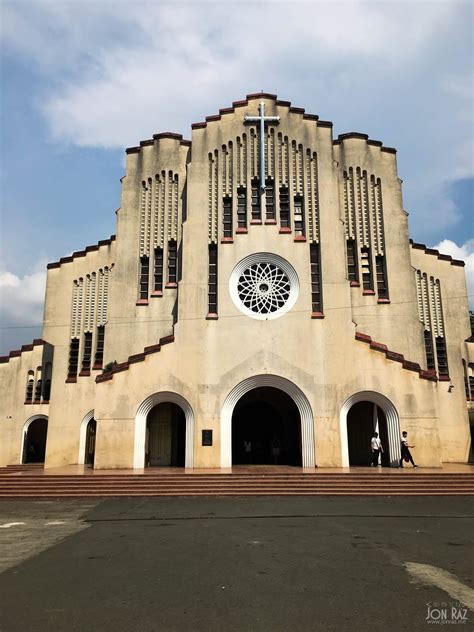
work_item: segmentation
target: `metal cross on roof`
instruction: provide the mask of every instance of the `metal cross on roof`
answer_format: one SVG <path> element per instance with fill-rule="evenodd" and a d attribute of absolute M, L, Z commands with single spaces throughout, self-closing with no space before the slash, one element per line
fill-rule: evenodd
<path fill-rule="evenodd" d="M 265 123 L 278 123 L 281 117 L 277 116 L 265 116 L 265 105 L 263 101 L 259 103 L 259 116 L 256 117 L 247 115 L 243 118 L 245 122 L 259 122 L 260 126 L 260 187 L 261 191 L 265 191 Z"/>

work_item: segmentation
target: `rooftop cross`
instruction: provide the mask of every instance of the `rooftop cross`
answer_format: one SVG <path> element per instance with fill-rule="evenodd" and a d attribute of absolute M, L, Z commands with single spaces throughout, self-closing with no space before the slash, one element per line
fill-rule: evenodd
<path fill-rule="evenodd" d="M 244 117 L 244 121 L 253 123 L 260 122 L 260 188 L 263 192 L 265 189 L 265 123 L 278 123 L 281 117 L 277 116 L 265 116 L 265 105 L 263 101 L 259 105 L 259 116 L 251 116 L 247 115 Z"/>

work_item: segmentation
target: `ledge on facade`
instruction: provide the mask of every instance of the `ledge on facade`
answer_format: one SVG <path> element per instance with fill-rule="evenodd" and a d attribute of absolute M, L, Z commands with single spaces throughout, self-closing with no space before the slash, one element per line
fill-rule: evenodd
<path fill-rule="evenodd" d="M 465 262 L 461 260 L 454 259 L 449 255 L 444 254 L 440 253 L 437 249 L 429 248 L 424 244 L 415 242 L 410 238 L 409 242 L 412 249 L 417 250 L 421 250 L 425 252 L 425 254 L 436 256 L 440 260 L 449 262 L 451 265 L 463 267 L 465 266 Z"/>
<path fill-rule="evenodd" d="M 223 116 L 234 113 L 236 108 L 247 107 L 250 101 L 255 100 L 265 99 L 274 101 L 276 106 L 288 108 L 290 113 L 301 115 L 304 120 L 309 120 L 317 122 L 317 125 L 323 127 L 332 127 L 332 123 L 328 121 L 319 121 L 319 115 L 306 113 L 304 108 L 292 106 L 290 101 L 282 100 L 278 99 L 277 95 L 270 93 L 261 92 L 248 94 L 245 99 L 241 100 L 233 101 L 232 107 L 220 108 L 218 114 L 209 115 L 205 117 L 205 121 L 197 122 L 191 125 L 191 130 L 206 128 L 208 123 L 220 121 Z M 126 151 L 128 153 L 136 153 L 140 148 L 133 147 Z"/>
<path fill-rule="evenodd" d="M 390 299 L 382 298 L 378 298 L 377 301 L 378 304 L 389 304 L 391 303 Z"/>
<path fill-rule="evenodd" d="M 234 241 L 232 237 L 223 237 L 220 242 L 221 244 L 225 244 L 227 243 L 232 244 Z"/>
<path fill-rule="evenodd" d="M 151 292 L 150 297 L 161 297 L 163 296 L 163 292 L 161 291 L 156 290 Z"/>
<path fill-rule="evenodd" d="M 89 370 L 81 370 L 79 374 L 79 377 L 89 377 L 91 375 L 91 371 Z"/>
<path fill-rule="evenodd" d="M 218 320 L 218 314 L 216 313 L 208 313 L 206 316 L 206 320 Z"/>
<path fill-rule="evenodd" d="M 65 381 L 65 383 L 76 383 L 77 381 L 77 376 L 73 375 L 75 376 L 68 376 Z"/>
<path fill-rule="evenodd" d="M 367 289 L 363 290 L 363 295 L 371 295 L 371 296 L 375 295 L 375 291 L 371 289 Z"/>
<path fill-rule="evenodd" d="M 423 379 L 436 382 L 437 380 L 443 381 L 442 375 L 438 378 L 434 370 L 423 370 L 419 364 L 405 359 L 404 355 L 390 350 L 386 345 L 372 340 L 371 336 L 360 332 L 355 332 L 355 339 L 370 345 L 371 350 L 377 351 L 385 354 L 386 359 L 400 363 L 403 369 L 418 373 L 419 377 Z"/>
<path fill-rule="evenodd" d="M 8 355 L 0 356 L 0 363 L 8 363 L 11 358 L 20 357 L 23 353 L 28 352 L 33 350 L 35 346 L 42 346 L 48 343 L 42 339 L 34 339 L 32 343 L 28 344 L 22 345 L 21 349 L 14 350 L 10 351 Z"/>
<path fill-rule="evenodd" d="M 299 235 L 294 237 L 294 242 L 305 242 L 307 241 L 305 236 Z"/>
<path fill-rule="evenodd" d="M 162 132 L 153 135 L 152 139 L 147 139 L 140 141 L 139 146 L 132 147 L 126 148 L 126 154 L 130 154 L 139 153 L 142 147 L 150 146 L 154 145 L 155 141 L 165 139 L 176 140 L 182 145 L 187 146 L 191 146 L 191 141 L 184 139 L 181 134 L 172 132 Z"/>
<path fill-rule="evenodd" d="M 240 227 L 236 229 L 236 234 L 248 234 L 248 229 L 243 227 Z"/>
<path fill-rule="evenodd" d="M 113 379 L 114 374 L 128 370 L 130 365 L 144 361 L 147 356 L 160 351 L 162 347 L 175 341 L 174 335 L 170 335 L 160 338 L 159 343 L 154 345 L 148 346 L 144 348 L 143 352 L 129 356 L 128 361 L 116 364 L 108 371 L 106 371 L 99 375 L 95 379 L 96 383 L 104 382 Z"/>
<path fill-rule="evenodd" d="M 384 146 L 382 142 L 378 140 L 370 139 L 368 135 L 363 133 L 355 132 L 349 132 L 347 133 L 339 134 L 337 139 L 333 140 L 333 145 L 340 145 L 346 140 L 354 139 L 361 140 L 365 141 L 367 145 L 378 147 L 381 151 L 389 153 L 396 154 L 397 150 L 394 148 Z"/>
<path fill-rule="evenodd" d="M 178 286 L 179 285 L 175 282 L 169 282 L 165 284 L 165 289 L 176 289 Z"/>
<path fill-rule="evenodd" d="M 351 281 L 350 283 L 350 287 L 360 287 L 360 282 L 358 281 Z"/>
<path fill-rule="evenodd" d="M 56 262 L 52 262 L 47 264 L 47 270 L 52 269 L 59 268 L 62 264 L 67 263 L 73 262 L 74 259 L 86 256 L 90 252 L 99 250 L 100 247 L 106 246 L 110 246 L 116 239 L 116 235 L 111 235 L 110 239 L 101 240 L 95 245 L 87 246 L 84 250 L 80 251 L 75 251 L 72 256 L 64 257 L 60 258 L 60 260 Z"/>
<path fill-rule="evenodd" d="M 325 317 L 324 313 L 322 312 L 312 312 L 311 315 L 311 319 L 324 319 Z"/>
<path fill-rule="evenodd" d="M 264 223 L 266 225 L 276 225 L 277 223 L 278 222 L 274 219 L 266 219 Z"/>
<path fill-rule="evenodd" d="M 260 219 L 251 219 L 250 222 L 251 225 L 262 225 L 262 220 Z"/>
<path fill-rule="evenodd" d="M 291 234 L 292 231 L 290 227 L 283 227 L 279 229 L 279 234 Z"/>
<path fill-rule="evenodd" d="M 136 306 L 147 306 L 149 303 L 148 299 L 140 299 L 136 301 Z"/>
<path fill-rule="evenodd" d="M 450 382 L 450 376 L 448 375 L 439 375 L 438 378 L 439 381 L 448 382 Z"/>

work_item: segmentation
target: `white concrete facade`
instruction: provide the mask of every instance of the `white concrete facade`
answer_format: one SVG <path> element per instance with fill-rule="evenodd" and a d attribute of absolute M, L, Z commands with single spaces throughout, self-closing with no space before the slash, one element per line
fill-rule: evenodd
<path fill-rule="evenodd" d="M 49 265 L 42 338 L 0 360 L 0 466 L 21 462 L 25 422 L 37 414 L 49 418 L 45 467 L 83 463 L 87 423 L 93 416 L 97 423 L 94 468 L 144 468 L 147 421 L 152 408 L 168 401 L 184 411 L 185 436 L 180 438 L 185 468 L 231 467 L 234 409 L 245 393 L 270 387 L 287 394 L 297 407 L 300 458 L 304 468 L 348 466 L 347 415 L 354 403 L 370 400 L 386 414 L 391 466 L 399 460 L 399 432 L 406 429 L 417 446 L 416 458 L 420 465 L 439 467 L 443 462 L 468 460 L 470 432 L 463 377 L 474 365 L 463 263 L 410 241 L 394 151 L 358 132 L 332 137 L 332 124 L 267 94 L 251 95 L 192 127 L 192 141 L 170 133 L 159 134 L 128 150 L 116 235 Z M 260 179 L 261 153 L 258 125 L 245 122 L 245 115 L 257 116 L 261 101 L 267 114 L 280 120 L 265 129 L 265 190 Z"/>

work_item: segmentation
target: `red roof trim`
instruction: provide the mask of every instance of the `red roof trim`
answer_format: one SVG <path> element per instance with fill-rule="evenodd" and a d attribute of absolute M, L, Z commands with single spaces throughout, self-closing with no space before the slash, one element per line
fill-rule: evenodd
<path fill-rule="evenodd" d="M 58 268 L 63 264 L 73 262 L 74 259 L 86 256 L 86 254 L 90 252 L 99 250 L 100 247 L 106 246 L 110 246 L 116 239 L 116 235 L 111 235 L 110 239 L 100 240 L 97 245 L 88 246 L 82 251 L 77 251 L 72 254 L 72 256 L 66 257 L 62 257 L 59 261 L 46 264 L 48 270 Z"/>
<path fill-rule="evenodd" d="M 385 354 L 386 359 L 401 363 L 403 369 L 418 373 L 419 377 L 430 381 L 437 381 L 437 376 L 435 370 L 423 370 L 418 363 L 410 361 L 405 359 L 404 355 L 393 351 L 389 350 L 387 346 L 381 343 L 372 340 L 371 336 L 360 332 L 355 332 L 355 338 L 356 340 L 370 345 L 371 350 L 377 351 Z"/>
<path fill-rule="evenodd" d="M 145 360 L 146 356 L 160 351 L 162 346 L 172 343 L 175 340 L 174 335 L 170 335 L 160 338 L 159 344 L 152 345 L 144 348 L 143 352 L 129 356 L 127 361 L 119 364 L 115 364 L 110 371 L 105 372 L 95 378 L 96 383 L 104 382 L 113 379 L 114 374 L 128 370 L 131 364 L 139 363 Z"/>
<path fill-rule="evenodd" d="M 10 359 L 16 357 L 20 357 L 23 353 L 33 351 L 35 346 L 42 346 L 48 343 L 42 339 L 34 339 L 32 343 L 27 344 L 23 345 L 20 349 L 10 351 L 8 355 L 4 356 L 0 356 L 0 364 L 8 363 Z"/>
<path fill-rule="evenodd" d="M 451 265 L 463 267 L 465 266 L 465 262 L 461 260 L 454 259 L 449 255 L 444 254 L 440 253 L 437 249 L 429 248 L 426 245 L 421 243 L 417 243 L 410 239 L 409 242 L 412 249 L 417 250 L 423 250 L 426 254 L 436 256 L 439 260 L 446 261 L 450 262 Z"/>

